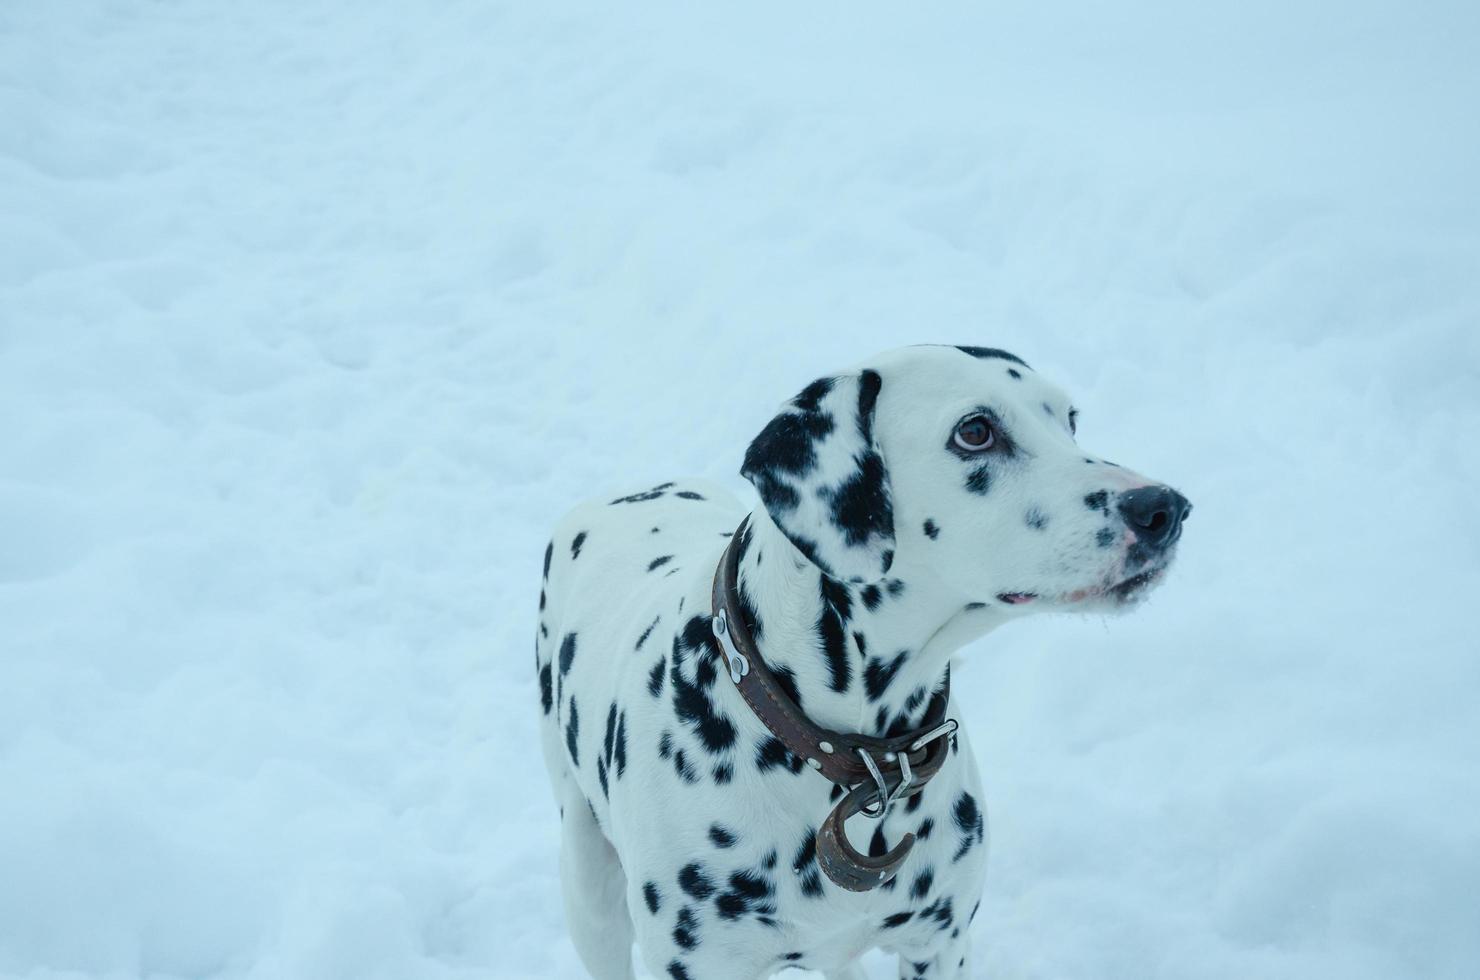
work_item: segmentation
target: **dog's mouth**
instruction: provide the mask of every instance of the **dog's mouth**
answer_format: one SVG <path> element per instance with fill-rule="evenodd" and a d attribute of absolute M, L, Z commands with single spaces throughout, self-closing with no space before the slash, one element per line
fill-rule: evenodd
<path fill-rule="evenodd" d="M 1135 602 L 1144 597 L 1165 572 L 1167 566 L 1165 564 L 1146 569 L 1110 588 L 1106 594 L 1116 602 L 1124 604 Z"/>
<path fill-rule="evenodd" d="M 1162 563 L 1141 571 L 1112 585 L 1099 585 L 1071 591 L 1055 598 L 1059 604 L 1072 605 L 1101 600 L 1117 606 L 1129 605 L 1143 599 L 1162 577 L 1168 567 L 1167 563 Z M 1031 592 L 1004 592 L 996 594 L 996 599 L 1005 605 L 1022 606 L 1033 602 L 1041 598 L 1040 594 Z"/>
<path fill-rule="evenodd" d="M 1114 606 L 1126 606 L 1142 600 L 1161 579 L 1169 566 L 1169 562 L 1161 562 L 1110 585 L 1098 585 L 1074 590 L 1061 595 L 1048 597 L 1048 601 L 1063 605 L 1071 605 L 1092 603 L 1098 600 Z M 1012 606 L 1024 606 L 1043 598 L 1038 592 L 1000 592 L 994 597 L 1002 604 Z"/>

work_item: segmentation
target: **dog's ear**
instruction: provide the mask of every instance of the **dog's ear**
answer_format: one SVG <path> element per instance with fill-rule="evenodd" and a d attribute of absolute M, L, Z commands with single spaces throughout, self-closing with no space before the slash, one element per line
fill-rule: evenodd
<path fill-rule="evenodd" d="M 749 445 L 741 472 L 756 488 L 769 515 L 790 541 L 828 576 L 852 583 L 879 580 L 892 566 L 895 544 L 889 475 L 873 434 L 875 407 L 882 383 L 878 372 L 865 369 L 858 374 L 818 379 L 789 401 Z"/>

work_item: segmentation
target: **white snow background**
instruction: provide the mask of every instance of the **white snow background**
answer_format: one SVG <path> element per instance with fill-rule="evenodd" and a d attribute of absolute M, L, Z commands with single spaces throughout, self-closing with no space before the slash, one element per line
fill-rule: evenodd
<path fill-rule="evenodd" d="M 879 350 L 919 341 L 1006 346 L 1075 393 L 1086 447 L 1176 484 L 1196 503 L 1174 575 L 1132 618 L 1025 620 L 965 650 L 955 677 L 987 783 L 994 848 L 974 959 L 979 978 L 1472 978 L 1480 976 L 1480 137 L 1480 7 L 1472 3 L 1352 2 L 801 4 L 613 4 L 14 1 L 0 7 L 0 970 L 6 977 L 573 978 L 584 975 L 564 931 L 556 873 L 557 820 L 537 747 L 532 645 L 541 553 L 556 516 L 581 497 L 694 474 L 750 491 L 735 473 L 747 441 L 802 384 Z"/>

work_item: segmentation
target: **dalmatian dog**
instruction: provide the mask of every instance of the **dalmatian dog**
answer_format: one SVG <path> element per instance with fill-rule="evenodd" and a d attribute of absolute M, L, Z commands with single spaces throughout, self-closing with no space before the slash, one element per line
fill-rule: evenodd
<path fill-rule="evenodd" d="M 536 653 L 543 749 L 562 821 L 561 883 L 569 928 L 582 961 L 597 980 L 633 978 L 632 944 L 653 976 L 675 980 L 753 980 L 795 966 L 839 978 L 860 978 L 859 955 L 875 947 L 898 954 L 902 979 L 966 977 L 969 934 L 983 884 L 987 834 L 979 775 L 965 731 L 954 737 L 942 768 L 922 792 L 892 806 L 882 818 L 851 816 L 845 832 L 861 853 L 883 854 L 908 831 L 917 839 L 896 876 L 862 893 L 838 887 L 818 869 L 818 827 L 842 792 L 771 736 L 731 683 L 711 628 L 711 587 L 717 563 L 748 509 L 719 486 L 688 480 L 581 504 L 561 522 L 545 552 Z M 1181 494 L 1076 446 L 1076 412 L 1064 393 L 1005 350 L 918 345 L 875 357 L 853 370 L 817 380 L 787 402 L 750 443 L 740 471 L 760 493 L 740 544 L 738 598 L 759 652 L 809 718 L 835 731 L 887 736 L 917 728 L 946 684 L 952 653 L 1009 620 L 1040 611 L 1108 611 L 1129 608 L 1164 576 L 1190 506 Z"/>

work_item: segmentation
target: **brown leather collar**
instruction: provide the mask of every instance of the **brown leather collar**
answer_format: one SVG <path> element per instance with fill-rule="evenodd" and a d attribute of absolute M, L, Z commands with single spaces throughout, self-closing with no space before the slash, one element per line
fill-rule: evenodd
<path fill-rule="evenodd" d="M 726 660 L 727 672 L 753 713 L 786 748 L 827 779 L 848 790 L 820 826 L 815 839 L 818 865 L 832 882 L 851 891 L 868 891 L 893 877 L 913 846 L 915 834 L 907 832 L 893 849 L 880 856 L 866 856 L 851 846 L 844 832 L 844 821 L 859 812 L 880 819 L 895 801 L 917 794 L 940 770 L 949 752 L 948 743 L 958 724 L 944 715 L 949 698 L 949 675 L 922 727 L 889 739 L 829 730 L 812 722 L 785 691 L 762 658 L 739 608 L 738 583 L 740 544 L 749 524 L 748 515 L 733 535 L 717 567 L 712 590 L 712 628 Z"/>

